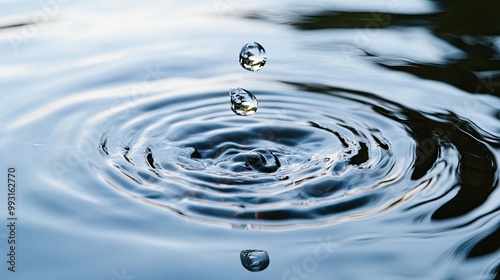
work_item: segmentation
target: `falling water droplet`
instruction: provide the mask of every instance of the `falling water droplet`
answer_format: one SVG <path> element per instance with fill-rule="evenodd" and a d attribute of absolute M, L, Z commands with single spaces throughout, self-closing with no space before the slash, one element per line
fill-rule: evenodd
<path fill-rule="evenodd" d="M 245 44 L 241 50 L 239 57 L 239 61 L 241 66 L 245 69 L 251 71 L 257 71 L 261 69 L 265 65 L 267 58 L 265 50 L 261 45 L 255 42 L 251 42 L 246 44 Z"/>
<path fill-rule="evenodd" d="M 231 110 L 236 114 L 242 116 L 248 116 L 252 115 L 256 112 L 258 107 L 258 103 L 257 99 L 253 94 L 246 90 L 241 88 L 232 88 L 229 92 L 230 96 L 230 100 Z"/>
<path fill-rule="evenodd" d="M 240 254 L 241 261 L 243 266 L 248 270 L 254 272 L 262 271 L 268 267 L 270 260 L 267 252 L 263 250 L 243 250 Z"/>

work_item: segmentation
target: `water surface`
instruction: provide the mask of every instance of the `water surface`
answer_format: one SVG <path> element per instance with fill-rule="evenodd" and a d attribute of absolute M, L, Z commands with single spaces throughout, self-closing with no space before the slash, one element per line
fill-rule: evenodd
<path fill-rule="evenodd" d="M 17 168 L 17 273 L 7 271 L 7 231 L 0 230 L 1 279 L 290 279 L 494 279 L 498 275 L 500 228 L 498 176 L 500 154 L 499 3 L 492 1 L 470 4 L 466 1 L 292 1 L 285 3 L 229 1 L 159 1 L 135 2 L 61 1 L 49 7 L 35 1 L 0 3 L 0 137 L 4 182 L 9 165 Z M 230 108 L 228 90 L 240 87 L 256 95 L 259 108 L 251 117 L 236 116 Z M 237 57 L 244 43 L 258 41 L 267 51 L 265 66 L 257 72 L 243 70 Z M 239 255 L 246 250 L 266 250 L 270 266 L 256 273 L 246 270 Z M 7 222 L 6 188 L 1 187 L 2 224 Z"/>

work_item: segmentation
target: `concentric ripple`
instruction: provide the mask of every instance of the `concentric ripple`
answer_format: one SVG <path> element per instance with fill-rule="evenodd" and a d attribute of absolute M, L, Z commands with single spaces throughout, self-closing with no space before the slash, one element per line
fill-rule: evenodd
<path fill-rule="evenodd" d="M 434 212 L 433 218 L 439 219 L 457 216 L 472 210 L 484 201 L 494 188 L 496 164 L 487 147 L 474 139 L 474 129 L 466 122 L 448 115 L 429 116 L 366 93 L 323 87 L 279 82 L 283 90 L 257 91 L 262 106 L 258 114 L 249 119 L 236 116 L 227 108 L 227 91 L 223 88 L 209 92 L 185 91 L 165 94 L 140 101 L 134 109 L 131 117 L 123 120 L 120 109 L 105 115 L 115 125 L 101 136 L 99 148 L 102 157 L 91 164 L 97 166 L 105 183 L 142 202 L 172 211 L 190 219 L 239 228 L 281 228 L 302 225 L 325 225 L 349 219 L 368 217 L 384 212 L 411 199 L 420 192 L 437 184 L 443 186 L 456 176 L 461 189 L 457 196 Z M 475 180 L 473 165 L 481 168 L 481 182 Z M 475 199 L 464 201 L 459 197 L 470 195 L 473 189 L 483 191 L 474 194 Z M 445 175 L 445 170 L 458 170 L 462 172 Z M 461 207 L 451 207 L 459 202 Z M 457 143 L 449 139 L 461 139 Z"/>

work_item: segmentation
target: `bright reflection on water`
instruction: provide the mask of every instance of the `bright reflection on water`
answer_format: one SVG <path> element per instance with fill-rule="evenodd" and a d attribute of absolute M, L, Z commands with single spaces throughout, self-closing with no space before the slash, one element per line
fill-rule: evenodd
<path fill-rule="evenodd" d="M 499 1 L 485 1 L 471 4 L 467 1 L 293 1 L 284 3 L 256 0 L 250 4 L 236 1 L 152 1 L 144 2 L 62 1 L 50 9 L 34 1 L 0 3 L 0 139 L 3 167 L 15 166 L 18 174 L 17 273 L 8 272 L 5 260 L 0 266 L 0 279 L 256 279 L 331 279 L 495 279 L 500 262 L 499 251 L 500 230 L 498 164 L 500 158 Z M 239 67 L 235 55 L 245 43 L 254 40 L 265 46 L 272 63 L 265 64 L 265 71 L 248 72 Z M 250 117 L 236 116 L 228 107 L 228 88 L 243 87 L 259 98 L 259 112 Z M 0 187 L 0 216 L 6 222 L 6 187 Z M 0 251 L 7 259 L 6 229 L 0 230 Z M 273 258 L 268 268 L 262 252 Z"/>

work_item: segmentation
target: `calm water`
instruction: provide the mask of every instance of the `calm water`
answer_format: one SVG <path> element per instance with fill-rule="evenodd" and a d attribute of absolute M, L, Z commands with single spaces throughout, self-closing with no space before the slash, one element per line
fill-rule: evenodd
<path fill-rule="evenodd" d="M 500 203 L 499 176 L 500 144 L 500 1 L 484 1 L 472 4 L 467 1 L 289 1 L 277 4 L 266 1 L 145 1 L 6 1 L 0 3 L 0 107 L 1 186 L 0 279 L 301 279 L 482 279 L 497 279 L 500 261 Z M 7 167 L 16 168 L 16 273 L 8 272 Z M 265 66 L 258 72 L 245 71 L 237 60 L 243 44 L 256 41 L 268 52 Z M 232 113 L 228 91 L 240 87 L 256 95 L 259 107 L 255 115 L 244 117 Z"/>

